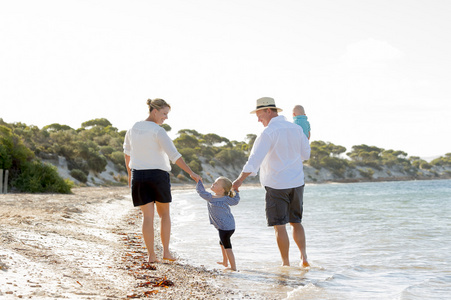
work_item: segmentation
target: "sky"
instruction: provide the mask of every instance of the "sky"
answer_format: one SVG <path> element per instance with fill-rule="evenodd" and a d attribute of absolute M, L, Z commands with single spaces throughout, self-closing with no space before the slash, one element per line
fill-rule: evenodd
<path fill-rule="evenodd" d="M 292 122 L 292 108 L 297 104 L 303 105 L 311 125 L 311 141 L 319 140 L 343 146 L 350 152 L 352 146 L 364 144 L 381 148 L 406 151 L 409 156 L 432 157 L 451 152 L 451 37 L 451 1 L 445 0 L 272 0 L 180 0 L 148 1 L 87 0 L 69 1 L 0 0 L 0 118 L 9 123 L 20 122 L 41 127 L 54 123 L 64 124 L 76 129 L 84 122 L 96 118 L 106 118 L 121 131 L 148 117 L 146 99 L 163 98 L 173 107 L 166 122 L 172 129 L 170 136 L 175 138 L 180 129 L 193 129 L 203 134 L 214 133 L 232 140 L 244 141 L 247 134 L 259 134 L 264 127 L 250 111 L 255 109 L 257 99 L 265 96 L 274 98 L 277 106 L 285 110 L 281 114 Z"/>

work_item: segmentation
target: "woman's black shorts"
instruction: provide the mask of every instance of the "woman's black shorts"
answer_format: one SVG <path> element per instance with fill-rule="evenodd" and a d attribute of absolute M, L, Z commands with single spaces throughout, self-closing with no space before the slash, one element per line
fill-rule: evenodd
<path fill-rule="evenodd" d="M 140 170 L 132 169 L 131 187 L 132 197 L 133 203 L 135 207 L 144 205 L 155 201 L 163 203 L 170 203 L 172 200 L 171 191 L 170 176 L 168 172 L 162 170 L 156 169 L 152 169 Z"/>

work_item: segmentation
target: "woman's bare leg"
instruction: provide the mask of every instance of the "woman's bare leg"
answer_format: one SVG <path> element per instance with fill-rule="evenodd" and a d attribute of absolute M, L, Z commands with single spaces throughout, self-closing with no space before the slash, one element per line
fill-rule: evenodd
<path fill-rule="evenodd" d="M 170 203 L 164 203 L 156 202 L 156 208 L 161 220 L 160 225 L 160 230 L 161 240 L 163 248 L 163 259 L 174 261 L 175 259 L 170 252 L 169 247 L 171 230 L 170 207 Z"/>
<path fill-rule="evenodd" d="M 148 262 L 151 263 L 155 262 L 157 260 L 154 248 L 154 203 L 152 202 L 147 204 L 139 207 L 143 214 L 143 218 L 142 231 L 145 244 L 147 248 L 148 254 Z"/>

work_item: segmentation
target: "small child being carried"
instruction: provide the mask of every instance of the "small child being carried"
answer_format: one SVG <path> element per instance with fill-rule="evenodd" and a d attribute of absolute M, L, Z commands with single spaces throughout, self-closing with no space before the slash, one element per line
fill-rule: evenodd
<path fill-rule="evenodd" d="M 228 178 L 220 176 L 212 185 L 211 189 L 214 193 L 214 195 L 206 191 L 201 180 L 197 181 L 196 190 L 200 196 L 207 201 L 208 210 L 210 222 L 217 229 L 219 233 L 220 242 L 223 259 L 223 261 L 217 263 L 227 267 L 230 262 L 230 268 L 225 269 L 236 271 L 236 265 L 231 243 L 230 239 L 235 230 L 235 222 L 229 206 L 237 205 L 240 200 L 239 193 L 232 190 L 232 183 Z"/>
<path fill-rule="evenodd" d="M 310 130 L 311 132 L 310 124 L 304 110 L 303 106 L 299 105 L 296 105 L 293 109 L 293 117 L 294 123 L 302 127 L 304 133 L 310 141 Z"/>

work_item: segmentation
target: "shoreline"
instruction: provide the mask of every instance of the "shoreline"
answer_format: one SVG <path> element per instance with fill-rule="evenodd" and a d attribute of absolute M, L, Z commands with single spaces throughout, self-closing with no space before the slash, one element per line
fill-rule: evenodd
<path fill-rule="evenodd" d="M 82 187 L 73 189 L 73 194 L 30 194 L 20 193 L 0 194 L 0 297 L 6 299 L 28 298 L 39 299 L 57 298 L 78 299 L 112 299 L 143 298 L 150 296 L 155 299 L 208 299 L 251 298 L 255 300 L 255 296 L 241 295 L 239 289 L 228 286 L 226 282 L 230 275 L 226 272 L 193 266 L 183 260 L 172 263 L 158 263 L 149 265 L 145 263 L 147 256 L 141 231 L 141 211 L 132 205 L 128 187 Z M 161 259 L 161 246 L 159 234 L 159 217 L 155 216 L 155 241 L 158 258 Z M 195 183 L 172 184 L 172 190 L 176 193 L 195 189 Z M 251 187 L 261 188 L 260 184 L 244 184 L 243 187 Z"/>

